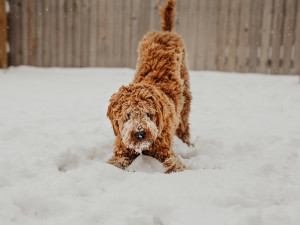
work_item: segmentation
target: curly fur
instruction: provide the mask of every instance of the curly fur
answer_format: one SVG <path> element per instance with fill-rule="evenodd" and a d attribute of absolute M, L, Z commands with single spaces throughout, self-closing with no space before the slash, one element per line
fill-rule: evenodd
<path fill-rule="evenodd" d="M 113 157 L 107 162 L 120 168 L 124 169 L 140 154 L 150 155 L 162 162 L 166 169 L 166 173 L 182 171 L 185 167 L 173 152 L 172 148 L 173 136 L 177 135 L 185 144 L 190 145 L 190 136 L 188 118 L 190 110 L 191 97 L 188 70 L 186 64 L 185 50 L 183 42 L 180 36 L 172 30 L 174 22 L 174 12 L 175 2 L 170 0 L 161 8 L 162 27 L 162 31 L 148 32 L 139 43 L 137 69 L 133 82 L 127 86 L 123 86 L 111 97 L 107 115 L 111 121 L 114 132 L 116 136 L 114 152 Z M 136 136 L 137 132 L 145 132 L 144 140 L 139 140 Z"/>

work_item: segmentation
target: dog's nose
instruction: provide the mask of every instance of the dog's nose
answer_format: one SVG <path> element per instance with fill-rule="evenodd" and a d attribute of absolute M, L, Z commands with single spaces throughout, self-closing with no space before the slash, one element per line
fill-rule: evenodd
<path fill-rule="evenodd" d="M 143 140 L 146 136 L 146 132 L 144 131 L 140 131 L 135 133 L 135 137 L 139 140 Z"/>

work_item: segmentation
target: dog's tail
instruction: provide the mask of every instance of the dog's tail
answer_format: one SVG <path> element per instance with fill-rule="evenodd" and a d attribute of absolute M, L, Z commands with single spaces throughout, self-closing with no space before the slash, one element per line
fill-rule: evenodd
<path fill-rule="evenodd" d="M 161 21 L 161 30 L 164 31 L 172 31 L 174 25 L 175 9 L 175 0 L 168 0 L 165 4 L 164 6 L 160 7 Z"/>

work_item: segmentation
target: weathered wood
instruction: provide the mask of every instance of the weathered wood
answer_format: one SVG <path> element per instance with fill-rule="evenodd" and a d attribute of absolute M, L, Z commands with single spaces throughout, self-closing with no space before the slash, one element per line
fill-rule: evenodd
<path fill-rule="evenodd" d="M 62 67 L 65 66 L 66 66 L 65 61 L 65 28 L 66 10 L 66 1 L 64 0 L 59 0 L 58 3 L 58 22 L 57 26 L 58 46 L 57 56 L 58 62 L 58 66 Z"/>
<path fill-rule="evenodd" d="M 130 0 L 128 2 L 126 1 L 122 1 L 123 16 L 122 19 L 122 34 L 123 42 L 121 46 L 121 51 L 120 55 L 122 60 L 121 61 L 121 67 L 126 67 L 130 65 L 131 55 L 130 56 L 131 52 L 130 50 L 131 48 L 131 34 L 132 22 L 131 17 L 132 1 Z"/>
<path fill-rule="evenodd" d="M 8 17 L 8 38 L 10 47 L 9 60 L 10 65 L 56 66 L 67 67 L 91 66 L 114 67 L 135 67 L 137 59 L 137 52 L 138 44 L 144 34 L 151 30 L 160 30 L 158 7 L 166 0 L 48 0 L 9 0 L 10 10 Z M 299 11 L 300 3 L 296 0 L 191 0 L 185 1 L 177 1 L 175 30 L 183 37 L 187 50 L 187 55 L 190 69 L 289 74 L 299 72 L 299 61 L 300 57 L 299 42 Z M 1 33 L 1 39 L 6 34 Z M 2 49 L 4 45 L 2 40 Z"/>
<path fill-rule="evenodd" d="M 131 68 L 135 68 L 136 67 L 137 55 L 137 48 L 138 48 L 137 44 L 139 40 L 138 30 L 139 32 L 138 25 L 138 18 L 141 1 L 139 0 L 133 0 L 132 13 L 131 19 L 132 19 L 131 39 L 131 50 L 130 48 L 131 53 L 130 56 L 131 58 L 130 63 L 131 61 L 130 66 Z"/>
<path fill-rule="evenodd" d="M 264 73 L 268 73 L 270 67 L 269 66 L 269 60 L 270 60 L 269 56 L 271 40 L 271 35 L 272 23 L 273 15 L 272 10 L 273 4 L 273 0 L 264 0 L 263 14 L 262 21 L 261 40 L 261 54 L 259 62 L 260 62 L 259 68 L 257 72 Z"/>
<path fill-rule="evenodd" d="M 241 72 L 243 73 L 247 71 L 247 66 L 249 55 L 249 36 L 250 22 L 250 18 L 251 2 L 249 1 L 241 1 L 239 12 L 239 22 L 240 22 L 238 30 L 238 45 L 236 54 L 237 56 L 236 72 Z"/>
<path fill-rule="evenodd" d="M 20 22 L 21 24 L 21 32 L 22 50 L 22 60 L 21 58 L 22 63 L 26 64 L 27 66 L 29 57 L 28 56 L 28 31 L 27 27 L 28 23 L 28 0 L 24 0 L 22 1 L 21 14 Z"/>
<path fill-rule="evenodd" d="M 49 56 L 50 54 L 49 65 L 53 67 L 58 66 L 57 52 L 58 50 L 58 40 L 57 23 L 58 25 L 57 11 L 58 1 L 54 0 L 50 0 L 49 5 L 50 22 L 49 20 L 50 31 L 49 29 L 50 35 L 49 33 L 50 38 L 49 45 L 50 51 Z"/>
<path fill-rule="evenodd" d="M 295 48 L 294 63 L 294 71 L 293 69 L 294 74 L 300 75 L 300 4 L 298 0 L 297 4 L 297 8 L 296 23 L 295 40 L 294 44 Z"/>
<path fill-rule="evenodd" d="M 43 65 L 43 5 L 44 1 L 36 1 L 35 13 L 36 21 L 35 20 L 36 24 L 35 23 L 36 29 L 35 28 L 37 40 L 36 43 L 36 50 L 35 65 L 38 66 L 42 67 Z"/>
<path fill-rule="evenodd" d="M 43 30 L 42 28 L 43 34 L 42 38 L 43 46 L 42 53 L 43 57 L 43 61 L 42 63 L 44 67 L 50 67 L 51 63 L 51 54 L 50 56 L 51 51 L 50 38 L 51 19 L 51 13 L 49 12 L 50 8 L 50 1 L 52 0 L 44 0 L 44 4 L 42 10 Z"/>
<path fill-rule="evenodd" d="M 283 12 L 284 7 L 284 0 L 275 0 L 274 9 L 273 32 L 272 30 L 272 58 L 271 56 L 272 62 L 271 73 L 273 74 L 277 74 L 279 73 L 280 61 L 280 53 L 282 34 Z"/>
<path fill-rule="evenodd" d="M 220 13 L 218 25 L 217 42 L 217 69 L 221 71 L 225 71 L 226 53 L 226 49 L 228 41 L 228 26 L 229 10 L 230 0 L 222 0 L 220 3 L 220 8 L 219 15 Z"/>
<path fill-rule="evenodd" d="M 81 65 L 81 44 L 82 30 L 81 26 L 82 10 L 82 1 L 74 0 L 73 3 L 73 25 L 74 29 L 73 36 L 73 47 L 72 45 L 73 51 L 73 57 L 72 64 L 73 62 L 73 67 L 80 67 Z"/>
<path fill-rule="evenodd" d="M 97 8 L 98 0 L 91 0 L 90 5 L 90 25 L 89 23 L 90 29 L 89 40 L 88 40 L 90 44 L 89 49 L 89 66 L 94 67 L 96 67 L 97 63 L 97 35 L 99 27 L 98 26 Z M 75 34 L 76 36 L 76 32 L 74 32 Z"/>
<path fill-rule="evenodd" d="M 36 16 L 35 9 L 36 7 L 35 0 L 28 0 L 28 23 L 26 27 L 28 30 L 28 57 L 29 57 L 28 61 L 28 65 L 35 66 L 36 58 L 36 43 L 37 39 L 36 34 L 36 25 L 35 27 L 36 21 Z"/>
<path fill-rule="evenodd" d="M 286 4 L 285 11 L 284 15 L 285 15 L 284 19 L 283 40 L 283 57 L 282 66 L 280 69 L 280 74 L 289 74 L 289 73 L 291 69 L 291 57 L 292 47 L 295 31 L 295 19 L 296 10 L 295 12 L 296 6 L 296 0 L 286 0 Z"/>
<path fill-rule="evenodd" d="M 240 1 L 241 0 L 231 0 L 230 3 L 231 3 L 230 6 L 229 25 L 229 29 L 228 48 L 228 58 L 226 70 L 230 72 L 235 71 L 236 57 L 237 38 L 238 24 L 238 12 Z"/>
<path fill-rule="evenodd" d="M 99 66 L 104 67 L 108 65 L 108 26 L 107 19 L 108 21 L 107 6 L 107 0 L 99 0 L 98 10 L 99 14 L 99 27 L 98 31 L 97 52 L 98 61 L 97 66 Z"/>
<path fill-rule="evenodd" d="M 73 41 L 73 0 L 66 0 L 66 4 L 65 17 L 66 22 L 65 33 L 66 31 L 65 39 L 64 44 L 65 42 L 65 64 L 67 67 L 71 67 L 72 65 L 73 59 L 74 57 L 72 53 Z M 84 54 L 84 51 L 81 53 Z M 85 31 L 80 31 L 83 32 Z"/>
<path fill-rule="evenodd" d="M 7 68 L 8 64 L 7 49 L 6 50 L 7 36 L 7 20 L 6 16 L 7 16 L 5 8 L 5 0 L 0 0 L 0 68 Z"/>
<path fill-rule="evenodd" d="M 253 0 L 251 3 L 250 27 L 249 32 L 249 46 L 250 50 L 249 55 L 249 63 L 248 72 L 252 73 L 256 72 L 258 60 L 258 51 L 260 38 L 261 18 L 261 6 L 262 1 L 260 0 Z"/>
<path fill-rule="evenodd" d="M 215 14 L 215 12 L 218 12 L 219 3 L 220 2 L 215 0 L 211 0 L 209 1 L 208 14 L 208 36 L 207 43 L 206 60 L 206 64 L 205 69 L 208 70 L 217 70 L 217 62 L 216 58 L 217 54 L 217 35 L 218 19 L 218 15 L 220 14 Z"/>

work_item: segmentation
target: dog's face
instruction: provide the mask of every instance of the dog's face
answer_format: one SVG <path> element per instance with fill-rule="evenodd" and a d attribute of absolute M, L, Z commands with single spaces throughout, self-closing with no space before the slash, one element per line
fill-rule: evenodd
<path fill-rule="evenodd" d="M 120 137 L 123 143 L 130 149 L 134 149 L 138 152 L 148 149 L 151 144 L 155 141 L 162 127 L 163 120 L 162 119 L 162 109 L 158 99 L 151 88 L 140 85 L 131 85 L 127 87 L 122 86 L 119 91 L 112 96 L 107 114 L 112 123 L 115 135 Z"/>

